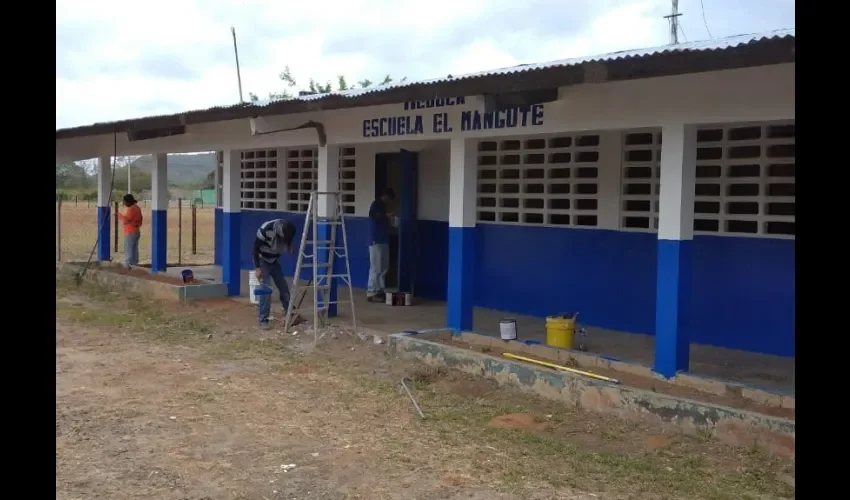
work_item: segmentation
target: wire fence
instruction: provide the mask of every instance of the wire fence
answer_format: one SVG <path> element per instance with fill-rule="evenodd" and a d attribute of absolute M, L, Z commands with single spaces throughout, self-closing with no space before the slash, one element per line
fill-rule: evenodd
<path fill-rule="evenodd" d="M 205 265 L 214 263 L 214 206 L 181 199 L 170 201 L 167 213 L 167 265 Z M 71 198 L 56 200 L 56 261 L 81 262 L 88 259 L 96 243 L 98 230 L 96 201 Z M 144 216 L 139 247 L 139 265 L 151 265 L 151 210 L 149 200 L 140 200 L 139 205 Z M 114 214 L 116 210 L 125 211 L 116 201 L 111 208 L 110 227 L 110 240 L 111 257 L 113 261 L 122 262 L 124 258 L 123 229 Z"/>

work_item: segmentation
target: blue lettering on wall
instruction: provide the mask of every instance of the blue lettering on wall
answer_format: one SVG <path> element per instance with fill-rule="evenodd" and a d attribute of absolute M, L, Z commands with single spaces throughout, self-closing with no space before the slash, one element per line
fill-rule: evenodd
<path fill-rule="evenodd" d="M 461 111 L 461 131 L 471 131 L 535 126 L 541 126 L 544 122 L 544 104 L 536 104 L 529 106 L 522 106 L 501 111 L 483 112 L 477 110 Z M 391 137 L 424 134 L 424 120 L 423 115 L 414 115 L 410 116 L 396 116 L 368 119 L 363 121 L 362 129 L 363 137 Z M 434 113 L 431 117 L 431 134 L 452 133 L 454 129 L 449 118 L 449 112 Z M 418 109 L 417 106 L 426 107 L 434 107 L 451 106 L 464 103 L 463 98 L 447 98 L 424 101 L 411 101 L 405 104 L 405 109 Z"/>
<path fill-rule="evenodd" d="M 463 111 L 461 114 L 461 131 L 471 131 L 493 129 L 522 127 L 543 125 L 544 111 L 544 107 L 541 103 L 530 106 L 523 106 L 502 111 L 488 112 L 483 113 L 476 110 L 472 111 Z"/>
<path fill-rule="evenodd" d="M 437 98 L 428 100 L 408 101 L 404 103 L 404 109 L 407 110 L 424 109 L 429 108 L 460 105 L 465 104 L 465 97 L 450 97 L 448 98 Z"/>
<path fill-rule="evenodd" d="M 419 135 L 424 133 L 423 118 L 421 115 L 409 116 L 383 117 L 363 121 L 363 137 L 388 137 L 410 135 Z"/>

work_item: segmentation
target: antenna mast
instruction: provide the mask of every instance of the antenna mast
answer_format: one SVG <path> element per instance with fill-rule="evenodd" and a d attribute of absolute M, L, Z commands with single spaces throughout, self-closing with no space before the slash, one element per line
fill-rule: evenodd
<path fill-rule="evenodd" d="M 238 53 L 237 43 L 236 38 L 235 27 L 231 27 L 231 31 L 232 35 L 236 66 L 237 78 L 238 82 L 239 100 L 240 103 L 244 103 L 242 88 L 240 67 Z"/>
<path fill-rule="evenodd" d="M 669 20 L 670 28 L 670 44 L 675 45 L 679 43 L 678 35 L 679 31 L 679 23 L 678 18 L 682 15 L 679 11 L 679 0 L 672 0 L 671 14 L 663 17 Z"/>

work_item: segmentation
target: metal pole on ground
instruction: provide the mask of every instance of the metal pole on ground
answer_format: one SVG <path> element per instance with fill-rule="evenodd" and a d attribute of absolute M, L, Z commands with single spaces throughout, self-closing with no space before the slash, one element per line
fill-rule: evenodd
<path fill-rule="evenodd" d="M 61 197 L 57 200 L 56 223 L 56 246 L 57 262 L 61 262 L 61 248 L 62 244 L 61 225 L 62 203 Z"/>
<path fill-rule="evenodd" d="M 116 253 L 118 252 L 118 233 L 119 227 L 118 214 L 119 206 L 118 202 L 113 202 L 113 215 L 114 243 L 114 247 L 113 252 Z"/>
<path fill-rule="evenodd" d="M 182 212 L 183 200 L 182 198 L 178 198 L 178 265 L 182 265 Z"/>
<path fill-rule="evenodd" d="M 191 209 L 191 249 L 192 255 L 197 255 L 197 205 L 193 202 Z"/>

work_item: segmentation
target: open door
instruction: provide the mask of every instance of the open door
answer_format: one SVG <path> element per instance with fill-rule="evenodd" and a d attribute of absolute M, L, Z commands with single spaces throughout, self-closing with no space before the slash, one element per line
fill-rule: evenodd
<path fill-rule="evenodd" d="M 400 155 L 400 191 L 398 195 L 398 215 L 399 219 L 398 238 L 398 290 L 403 293 L 408 292 L 413 294 L 415 282 L 415 268 L 418 256 L 417 234 L 418 178 L 418 153 L 401 149 Z"/>

